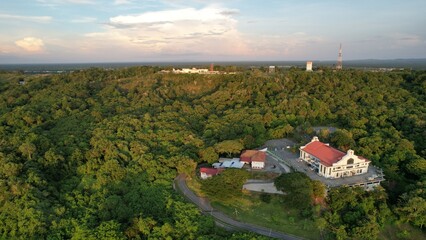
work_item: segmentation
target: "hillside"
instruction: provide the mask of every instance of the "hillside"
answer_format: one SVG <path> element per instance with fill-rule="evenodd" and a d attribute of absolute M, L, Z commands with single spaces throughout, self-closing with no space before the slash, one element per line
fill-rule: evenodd
<path fill-rule="evenodd" d="M 312 126 L 334 125 L 340 128 L 335 134 L 322 133 L 323 137 L 341 149 L 356 148 L 358 153 L 370 159 L 374 164 L 383 168 L 387 180 L 383 185 L 386 190 L 387 205 L 391 211 L 393 222 L 406 222 L 424 230 L 426 211 L 426 140 L 426 73 L 419 71 L 389 72 L 378 73 L 349 70 L 335 72 L 326 69 L 323 73 L 290 70 L 269 75 L 257 70 L 234 75 L 180 75 L 159 73 L 158 68 L 133 67 L 117 70 L 92 69 L 55 75 L 27 75 L 5 72 L 0 74 L 0 193 L 0 238 L 38 239 L 163 238 L 184 239 L 239 239 L 250 236 L 259 239 L 263 237 L 245 233 L 231 234 L 217 228 L 211 218 L 202 216 L 194 206 L 186 202 L 172 190 L 172 181 L 178 173 L 193 174 L 198 163 L 209 161 L 203 152 L 211 151 L 211 146 L 229 140 L 239 141 L 246 148 L 258 147 L 269 139 L 312 135 Z M 214 154 L 224 154 L 228 149 L 218 149 Z"/>

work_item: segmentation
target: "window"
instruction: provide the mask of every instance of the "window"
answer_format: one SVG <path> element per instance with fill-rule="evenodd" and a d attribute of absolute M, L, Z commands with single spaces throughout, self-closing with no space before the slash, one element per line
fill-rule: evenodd
<path fill-rule="evenodd" d="M 347 160 L 347 165 L 353 164 L 354 163 L 354 159 L 351 158 Z"/>

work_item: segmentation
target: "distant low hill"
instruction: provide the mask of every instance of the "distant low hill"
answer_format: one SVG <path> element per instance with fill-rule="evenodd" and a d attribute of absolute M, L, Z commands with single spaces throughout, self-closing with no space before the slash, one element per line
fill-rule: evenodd
<path fill-rule="evenodd" d="M 155 66 L 162 67 L 166 66 L 181 67 L 190 67 L 209 66 L 211 62 L 200 61 L 168 62 L 128 62 L 94 63 L 62 63 L 54 64 L 50 63 L 40 64 L 0 64 L 0 70 L 14 71 L 18 70 L 30 73 L 55 72 L 78 70 L 86 69 L 94 67 L 109 69 L 137 66 Z M 371 69 L 380 68 L 405 68 L 417 70 L 426 70 L 426 58 L 420 59 L 373 59 L 351 60 L 343 60 L 343 68 Z M 229 66 L 262 67 L 270 66 L 271 65 L 284 68 L 297 67 L 305 67 L 306 61 L 215 61 L 214 65 Z M 336 63 L 336 61 L 326 60 L 313 60 L 313 64 L 314 68 L 319 66 L 326 67 L 333 67 Z"/>

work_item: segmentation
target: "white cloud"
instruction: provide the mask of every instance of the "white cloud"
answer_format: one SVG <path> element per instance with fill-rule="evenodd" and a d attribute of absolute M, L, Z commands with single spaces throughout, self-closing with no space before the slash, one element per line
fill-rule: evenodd
<path fill-rule="evenodd" d="M 250 51 L 244 40 L 237 29 L 237 20 L 234 18 L 235 10 L 215 7 L 207 7 L 201 9 L 187 8 L 172 10 L 149 12 L 136 15 L 124 15 L 112 17 L 105 27 L 105 31 L 87 34 L 88 38 L 84 45 L 86 49 L 98 49 L 102 48 L 127 50 L 141 54 L 146 54 L 175 56 L 183 54 L 201 55 L 205 56 L 210 55 L 247 55 Z"/>
<path fill-rule="evenodd" d="M 31 37 L 28 37 L 15 41 L 16 46 L 17 46 L 29 52 L 40 52 L 43 50 L 44 44 L 42 39 Z"/>
<path fill-rule="evenodd" d="M 172 10 L 161 11 L 153 12 L 149 12 L 138 15 L 127 15 L 114 17 L 110 19 L 111 24 L 126 25 L 138 24 L 145 23 L 166 22 L 189 21 L 204 21 L 202 22 L 217 20 L 232 20 L 229 13 L 234 11 L 212 8 L 206 8 L 198 10 L 193 8 L 184 8 L 186 9 Z"/>
<path fill-rule="evenodd" d="M 0 19 L 12 20 L 27 21 L 35 22 L 46 23 L 50 22 L 52 19 L 52 17 L 48 16 L 30 16 L 16 15 L 4 14 L 0 14 Z"/>
<path fill-rule="evenodd" d="M 76 19 L 70 21 L 73 23 L 92 23 L 97 21 L 97 18 L 91 17 L 83 17 Z"/>
<path fill-rule="evenodd" d="M 133 2 L 129 0 L 115 0 L 114 3 L 114 5 L 120 5 L 129 4 Z"/>
<path fill-rule="evenodd" d="M 94 0 L 65 0 L 70 3 L 81 4 L 93 4 L 97 2 Z"/>
<path fill-rule="evenodd" d="M 95 0 L 37 0 L 37 2 L 51 7 L 55 7 L 59 5 L 68 3 L 73 4 L 96 4 L 97 1 Z"/>

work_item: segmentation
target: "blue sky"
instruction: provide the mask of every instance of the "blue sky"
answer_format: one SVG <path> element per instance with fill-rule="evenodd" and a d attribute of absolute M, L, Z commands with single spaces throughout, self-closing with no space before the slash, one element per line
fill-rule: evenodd
<path fill-rule="evenodd" d="M 255 60 L 335 60 L 340 42 L 343 46 L 343 59 L 352 59 L 426 58 L 426 0 L 359 0 L 355 1 L 345 0 L 265 0 L 261 1 L 249 0 L 223 0 L 217 1 L 193 0 L 2 0 L 0 11 L 0 63 L 40 63 L 158 61 L 212 61 Z"/>

